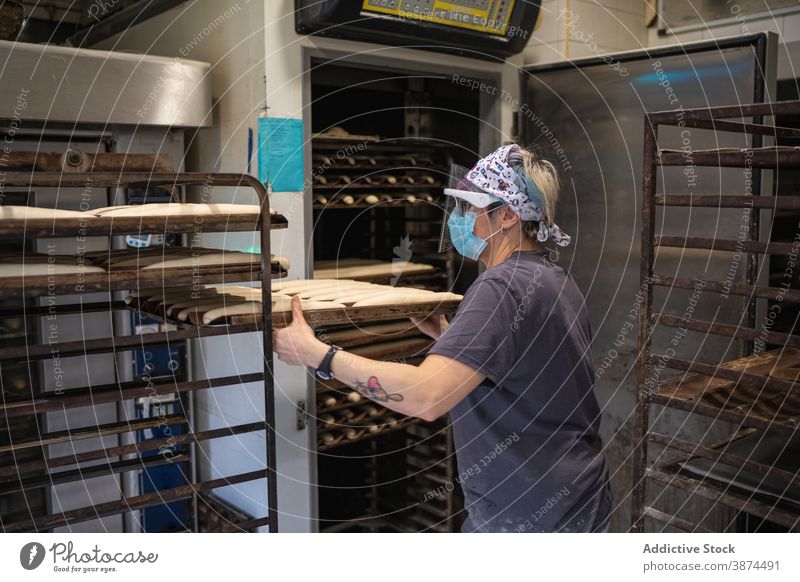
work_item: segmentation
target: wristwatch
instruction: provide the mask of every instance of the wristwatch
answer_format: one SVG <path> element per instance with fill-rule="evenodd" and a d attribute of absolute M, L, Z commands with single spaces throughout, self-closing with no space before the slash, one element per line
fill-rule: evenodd
<path fill-rule="evenodd" d="M 330 380 L 334 377 L 331 371 L 331 362 L 335 353 L 342 348 L 332 344 L 319 366 L 315 371 L 315 375 L 322 380 Z"/>

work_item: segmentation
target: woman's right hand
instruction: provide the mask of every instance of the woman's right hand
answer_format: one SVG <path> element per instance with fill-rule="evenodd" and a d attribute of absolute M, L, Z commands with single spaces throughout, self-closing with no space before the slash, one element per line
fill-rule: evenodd
<path fill-rule="evenodd" d="M 444 332 L 449 325 L 444 315 L 432 315 L 425 318 L 410 317 L 411 322 L 422 332 L 433 339 L 438 339 Z"/>

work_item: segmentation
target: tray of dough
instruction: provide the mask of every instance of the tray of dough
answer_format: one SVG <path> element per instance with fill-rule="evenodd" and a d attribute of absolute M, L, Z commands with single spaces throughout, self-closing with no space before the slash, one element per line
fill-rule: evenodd
<path fill-rule="evenodd" d="M 437 275 L 437 271 L 433 265 L 403 261 L 383 261 L 364 259 L 339 259 L 327 261 L 316 261 L 314 267 L 314 279 L 348 279 L 375 282 L 389 281 L 394 278 L 410 278 L 429 277 Z"/>
<path fill-rule="evenodd" d="M 126 249 L 98 251 L 79 255 L 60 255 L 37 253 L 0 254 L 0 293 L 8 295 L 39 295 L 56 292 L 77 293 L 110 289 L 129 289 L 134 287 L 225 281 L 237 282 L 259 280 L 260 254 L 201 248 L 175 247 L 154 247 L 145 249 Z M 285 277 L 289 266 L 286 258 L 273 256 L 271 262 L 271 278 Z"/>
<path fill-rule="evenodd" d="M 274 328 L 280 328 L 291 322 L 291 298 L 299 294 L 307 320 L 312 326 L 327 325 L 332 326 L 370 321 L 391 320 L 412 317 L 424 317 L 432 314 L 454 312 L 463 296 L 447 292 L 434 292 L 421 289 L 374 284 L 360 281 L 335 279 L 316 280 L 297 280 L 273 283 L 271 301 Z M 257 287 L 204 285 L 196 287 L 138 289 L 130 292 L 124 302 L 143 313 L 182 325 L 227 325 L 250 324 L 260 322 L 262 318 L 261 289 Z"/>
<path fill-rule="evenodd" d="M 718 376 L 695 373 L 689 373 L 660 382 L 655 395 L 740 413 L 772 423 L 777 423 L 795 426 L 800 422 L 800 394 L 795 390 L 787 390 L 760 383 L 752 384 L 722 378 Z M 773 378 L 795 382 L 800 378 L 800 348 L 783 347 L 779 349 L 764 351 L 757 355 L 739 358 L 720 365 L 721 369 L 769 378 Z"/>
<path fill-rule="evenodd" d="M 23 206 L 0 206 L 0 237 L 18 237 L 25 233 L 30 236 L 49 236 L 81 234 L 123 234 L 142 233 L 248 231 L 256 230 L 260 209 L 260 205 L 237 204 L 168 203 L 154 203 L 139 205 L 122 205 L 82 211 L 75 211 Z M 288 225 L 285 217 L 270 208 L 270 229 L 284 228 Z"/>

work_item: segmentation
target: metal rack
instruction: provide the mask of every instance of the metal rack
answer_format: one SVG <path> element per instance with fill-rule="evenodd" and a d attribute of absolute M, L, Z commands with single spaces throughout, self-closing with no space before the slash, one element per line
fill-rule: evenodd
<path fill-rule="evenodd" d="M 724 192 L 720 195 L 656 193 L 659 177 L 668 167 L 752 168 L 755 182 L 760 170 L 779 170 L 800 167 L 800 148 L 793 145 L 761 145 L 765 136 L 788 141 L 800 139 L 800 129 L 764 124 L 762 118 L 779 115 L 800 118 L 800 101 L 795 101 L 648 113 L 645 118 L 641 266 L 642 304 L 639 314 L 639 333 L 633 461 L 632 531 L 644 531 L 646 517 L 683 531 L 707 531 L 698 524 L 647 504 L 647 482 L 678 488 L 711 504 L 719 504 L 793 531 L 800 531 L 800 512 L 779 501 L 765 499 L 765 478 L 788 488 L 799 486 L 798 467 L 788 471 L 733 452 L 742 438 L 772 434 L 788 441 L 797 436 L 800 419 L 800 396 L 797 391 L 800 338 L 797 328 L 785 333 L 756 327 L 752 318 L 757 302 L 800 303 L 800 293 L 789 285 L 757 285 L 757 269 L 749 268 L 746 283 L 654 274 L 658 248 L 701 249 L 706 253 L 739 252 L 749 257 L 797 255 L 799 246 L 790 242 L 758 240 L 758 230 L 750 228 L 745 240 L 657 234 L 656 212 L 668 213 L 673 207 L 757 210 L 767 210 L 800 210 L 800 192 L 775 197 Z M 742 318 L 746 325 L 683 318 L 669 313 L 653 313 L 654 289 L 689 290 L 700 288 L 718 298 L 722 294 L 744 298 L 749 304 Z M 676 356 L 675 350 L 654 338 L 654 334 L 665 329 L 729 338 L 733 341 L 760 342 L 771 349 L 713 363 L 700 362 L 706 354 L 701 351 L 688 360 Z M 662 434 L 651 429 L 650 406 L 657 405 L 708 418 L 710 424 L 733 428 L 733 435 L 713 444 L 696 443 L 672 434 Z M 748 147 L 697 151 L 659 150 L 659 128 L 663 126 L 738 133 L 750 140 Z M 687 472 L 687 463 L 698 459 L 759 475 L 762 480 L 754 489 L 746 492 L 736 480 L 722 481 L 710 472 L 700 475 Z M 650 445 L 679 452 L 679 456 L 650 463 Z M 663 369 L 676 372 L 672 378 L 659 379 Z"/>
<path fill-rule="evenodd" d="M 398 284 L 437 290 L 452 289 L 456 278 L 456 261 L 453 251 L 438 253 L 442 202 L 441 191 L 447 180 L 452 159 L 447 148 L 430 140 L 407 138 L 381 138 L 376 135 L 333 135 L 317 134 L 312 140 L 315 235 L 323 243 L 342 236 L 339 231 L 327 233 L 339 227 L 344 216 L 361 221 L 367 234 L 356 256 L 385 261 L 387 265 L 399 258 L 432 265 L 434 271 L 400 274 Z M 324 527 L 324 531 L 362 530 L 371 531 L 456 531 L 455 514 L 459 512 L 452 488 L 429 502 L 421 504 L 420 499 L 439 475 L 452 475 L 455 471 L 454 455 L 445 453 L 453 444 L 449 425 L 443 422 L 425 438 L 420 436 L 427 428 L 416 419 L 404 417 L 385 410 L 371 418 L 363 404 L 347 401 L 356 394 L 337 382 L 317 382 L 318 452 L 357 456 L 365 453 L 355 443 L 367 440 L 373 455 L 365 457 L 364 464 L 370 489 L 365 498 L 368 502 L 363 516 Z M 374 359 L 419 362 L 432 341 L 413 328 L 386 338 L 363 333 L 357 327 L 328 333 L 332 342 L 343 345 L 337 334 L 346 336 L 347 349 Z M 383 275 L 359 280 L 395 284 L 398 276 Z M 344 264 L 338 253 L 334 260 L 316 262 L 315 267 Z M 414 466 L 414 459 L 426 458 L 424 469 Z M 324 401 L 333 398 L 338 402 L 333 407 L 325 406 Z M 397 485 L 381 483 L 384 478 Z"/>
<path fill-rule="evenodd" d="M 42 531 L 185 499 L 208 497 L 214 489 L 266 478 L 268 515 L 254 518 L 232 511 L 228 514 L 242 516 L 243 522 L 216 524 L 224 530 L 250 531 L 267 525 L 270 532 L 278 532 L 276 448 L 272 346 L 271 279 L 275 276 L 270 259 L 270 229 L 287 227 L 284 217 L 270 216 L 268 192 L 260 182 L 248 175 L 201 173 L 170 173 L 159 171 L 151 159 L 152 171 L 92 171 L 79 170 L 7 172 L 4 185 L 26 189 L 37 187 L 124 188 L 171 188 L 196 184 L 207 189 L 222 186 L 244 187 L 254 189 L 262 209 L 257 218 L 241 216 L 241 220 L 209 216 L 175 216 L 166 220 L 118 219 L 111 221 L 84 219 L 35 220 L 19 225 L 11 221 L 0 226 L 1 238 L 23 238 L 160 233 L 184 233 L 259 230 L 261 247 L 260 264 L 255 266 L 167 270 L 149 275 L 144 286 L 161 285 L 165 287 L 206 282 L 261 281 L 262 320 L 252 324 L 212 328 L 167 326 L 163 331 L 59 343 L 58 356 L 122 352 L 143 347 L 168 344 L 194 338 L 262 331 L 264 372 L 179 382 L 118 382 L 107 385 L 65 389 L 58 393 L 44 392 L 33 386 L 23 398 L 3 399 L 0 408 L 5 419 L 98 404 L 124 401 L 147 395 L 173 393 L 182 394 L 251 382 L 263 382 L 265 398 L 264 421 L 201 431 L 186 431 L 167 439 L 157 439 L 48 458 L 45 447 L 49 444 L 105 435 L 119 435 L 154 426 L 154 422 L 170 425 L 187 425 L 185 414 L 96 425 L 43 434 L 40 428 L 35 436 L 0 443 L 0 454 L 40 448 L 44 453 L 42 459 L 0 468 L 0 495 L 38 490 L 55 484 L 126 472 L 174 461 L 161 455 L 143 456 L 167 444 L 180 448 L 181 459 L 187 456 L 186 449 L 194 444 L 233 435 L 264 431 L 266 442 L 266 468 L 199 482 L 187 475 L 184 485 L 40 516 L 27 511 L 0 516 L 0 527 L 5 532 Z M 0 284 L 0 298 L 19 298 L 76 293 L 76 281 L 70 275 L 50 282 L 39 277 L 4 278 Z M 135 288 L 143 282 L 127 273 L 108 272 L 85 279 L 80 291 L 116 291 Z M 0 365 L 18 360 L 36 361 L 53 357 L 52 344 L 0 346 Z M 122 301 L 58 305 L 57 314 L 77 314 L 131 309 Z M 20 310 L 3 310 L 1 317 L 41 317 L 47 314 L 47 307 L 29 307 L 22 303 Z"/>

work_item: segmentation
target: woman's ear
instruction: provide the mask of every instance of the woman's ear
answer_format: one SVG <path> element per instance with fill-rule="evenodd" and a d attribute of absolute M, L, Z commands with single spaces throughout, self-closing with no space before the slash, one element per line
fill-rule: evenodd
<path fill-rule="evenodd" d="M 519 216 L 508 205 L 504 204 L 501 208 L 499 208 L 497 213 L 500 221 L 499 227 L 504 231 L 510 230 L 513 226 L 519 222 Z"/>

